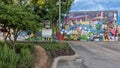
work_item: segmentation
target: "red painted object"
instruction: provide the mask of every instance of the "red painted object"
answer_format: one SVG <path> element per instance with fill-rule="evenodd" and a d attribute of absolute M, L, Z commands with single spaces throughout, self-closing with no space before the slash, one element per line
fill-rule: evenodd
<path fill-rule="evenodd" d="M 60 32 L 56 32 L 57 37 L 59 41 L 63 41 L 64 39 L 64 38 L 61 34 Z"/>

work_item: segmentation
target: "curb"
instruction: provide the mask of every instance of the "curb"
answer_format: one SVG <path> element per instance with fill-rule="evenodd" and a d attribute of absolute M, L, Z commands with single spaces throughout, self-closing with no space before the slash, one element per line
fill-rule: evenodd
<path fill-rule="evenodd" d="M 80 57 L 78 53 L 76 51 L 71 45 L 72 44 L 68 43 L 75 53 L 74 55 L 68 56 L 62 56 L 56 57 L 53 61 L 51 68 L 57 68 L 58 63 L 60 60 L 65 61 L 71 61 L 76 59 L 80 59 Z"/>

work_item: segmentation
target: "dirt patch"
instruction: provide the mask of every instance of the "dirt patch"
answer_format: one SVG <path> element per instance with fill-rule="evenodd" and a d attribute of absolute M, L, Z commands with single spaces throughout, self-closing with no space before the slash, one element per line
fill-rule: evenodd
<path fill-rule="evenodd" d="M 48 65 L 48 68 L 50 68 L 52 64 L 54 59 L 59 56 L 67 56 L 74 55 L 76 53 L 70 48 L 66 48 L 68 49 L 61 49 L 57 51 L 53 51 L 47 52 L 49 56 L 49 59 L 50 65 Z"/>
<path fill-rule="evenodd" d="M 53 60 L 55 57 L 62 56 L 74 55 L 76 53 L 70 48 L 66 49 L 62 49 L 57 51 L 53 51 L 48 54 L 50 55 Z"/>

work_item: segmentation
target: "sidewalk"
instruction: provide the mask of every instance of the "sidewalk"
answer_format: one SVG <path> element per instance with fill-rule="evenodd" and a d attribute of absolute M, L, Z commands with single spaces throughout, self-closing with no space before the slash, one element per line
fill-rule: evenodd
<path fill-rule="evenodd" d="M 84 63 L 84 61 L 80 59 L 75 59 L 77 60 L 69 61 L 62 61 L 58 62 L 58 67 L 56 68 L 88 68 Z"/>

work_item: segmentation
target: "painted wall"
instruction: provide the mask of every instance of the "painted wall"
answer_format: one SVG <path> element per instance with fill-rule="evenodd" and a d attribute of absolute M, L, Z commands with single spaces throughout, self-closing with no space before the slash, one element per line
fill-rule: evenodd
<path fill-rule="evenodd" d="M 62 24 L 61 30 L 61 34 L 63 35 L 65 40 L 73 40 L 88 41 L 118 41 L 117 30 L 117 25 L 118 15 L 118 11 L 114 10 L 109 10 L 111 11 L 89 11 L 77 12 L 69 13 Z"/>

